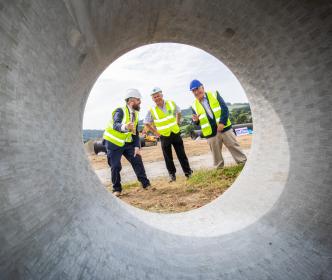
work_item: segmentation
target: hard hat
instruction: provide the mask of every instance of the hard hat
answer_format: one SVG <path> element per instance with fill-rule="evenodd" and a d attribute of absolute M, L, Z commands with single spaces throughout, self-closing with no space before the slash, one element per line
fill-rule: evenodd
<path fill-rule="evenodd" d="M 151 92 L 151 95 L 153 95 L 157 93 L 162 92 L 162 90 L 158 87 L 154 87 Z"/>
<path fill-rule="evenodd" d="M 199 80 L 195 79 L 191 81 L 190 86 L 190 91 L 191 91 L 198 88 L 199 87 L 203 85 Z"/>
<path fill-rule="evenodd" d="M 126 91 L 125 100 L 127 100 L 129 98 L 136 98 L 141 99 L 141 95 L 139 91 L 136 89 L 129 89 Z"/>

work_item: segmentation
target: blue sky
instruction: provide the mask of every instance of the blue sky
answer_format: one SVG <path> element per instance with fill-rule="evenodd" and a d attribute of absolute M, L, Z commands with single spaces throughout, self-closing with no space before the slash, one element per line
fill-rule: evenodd
<path fill-rule="evenodd" d="M 140 119 L 144 118 L 149 108 L 153 103 L 150 96 L 150 92 L 154 86 L 158 86 L 163 90 L 164 98 L 175 101 L 181 109 L 185 109 L 192 105 L 193 100 L 193 96 L 189 89 L 189 84 L 192 79 L 198 79 L 204 84 L 205 90 L 218 90 L 226 102 L 234 103 L 239 102 L 248 102 L 247 98 L 243 89 L 239 82 L 229 69 L 221 62 L 213 56 L 202 50 L 191 46 L 173 43 L 159 43 L 140 47 L 125 54 L 113 62 L 100 76 L 92 89 L 87 102 L 84 114 L 83 123 L 83 129 L 104 129 L 110 117 L 112 112 L 116 107 L 125 105 L 123 99 L 127 88 L 137 88 L 142 94 L 142 99 L 140 115 Z"/>

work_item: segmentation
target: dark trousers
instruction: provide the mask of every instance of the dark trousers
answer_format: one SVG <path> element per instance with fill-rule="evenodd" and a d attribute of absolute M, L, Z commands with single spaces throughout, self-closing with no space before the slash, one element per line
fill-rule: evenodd
<path fill-rule="evenodd" d="M 179 161 L 181 165 L 182 169 L 185 174 L 185 175 L 189 175 L 193 172 L 192 171 L 189 165 L 188 159 L 185 153 L 183 141 L 180 135 L 180 133 L 177 134 L 171 133 L 170 136 L 160 136 L 161 144 L 162 149 L 167 169 L 169 173 L 170 174 L 174 174 L 176 173 L 176 169 L 173 161 L 172 150 L 172 144 L 174 148 Z"/>
<path fill-rule="evenodd" d="M 132 166 L 135 173 L 139 182 L 141 183 L 143 187 L 150 185 L 150 182 L 146 175 L 145 169 L 140 155 L 136 155 L 134 158 L 134 152 L 135 148 L 133 143 L 126 143 L 123 147 L 119 147 L 108 141 L 105 141 L 105 147 L 106 145 L 108 163 L 111 168 L 111 174 L 113 187 L 113 191 L 120 191 L 121 193 L 122 189 L 120 172 L 122 168 L 121 161 L 122 154 L 129 161 Z"/>

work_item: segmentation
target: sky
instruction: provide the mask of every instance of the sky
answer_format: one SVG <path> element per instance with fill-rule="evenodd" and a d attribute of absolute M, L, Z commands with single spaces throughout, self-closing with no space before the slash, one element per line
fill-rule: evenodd
<path fill-rule="evenodd" d="M 135 88 L 139 90 L 142 96 L 141 110 L 139 115 L 140 120 L 144 118 L 150 106 L 154 104 L 151 99 L 150 93 L 153 88 L 157 86 L 161 88 L 165 99 L 173 100 L 181 109 L 186 109 L 191 106 L 194 99 L 193 95 L 189 89 L 190 80 L 197 79 L 201 81 L 206 91 L 213 91 L 218 90 L 226 102 L 235 103 L 249 102 L 240 83 L 229 69 L 223 63 L 213 56 L 202 50 L 188 45 L 173 43 L 157 43 L 143 46 L 130 51 L 120 57 L 108 66 L 99 77 L 95 83 L 91 91 L 85 108 L 83 122 L 83 129 L 104 129 L 111 116 L 112 112 L 115 108 L 124 106 L 124 96 L 128 88 Z"/>

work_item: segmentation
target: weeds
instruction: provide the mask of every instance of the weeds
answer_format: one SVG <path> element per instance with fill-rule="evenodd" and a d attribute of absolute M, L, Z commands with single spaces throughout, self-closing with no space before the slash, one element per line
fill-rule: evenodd
<path fill-rule="evenodd" d="M 208 169 L 196 170 L 188 181 L 184 176 L 178 175 L 176 181 L 168 184 L 168 178 L 159 178 L 151 180 L 152 188 L 149 190 L 143 190 L 139 182 L 134 182 L 123 184 L 123 194 L 121 199 L 132 205 L 149 211 L 166 213 L 187 211 L 196 208 L 198 208 L 210 202 L 220 195 L 230 187 L 243 168 L 243 165 L 236 165 L 217 170 L 213 169 Z M 111 185 L 107 188 L 111 189 Z"/>

